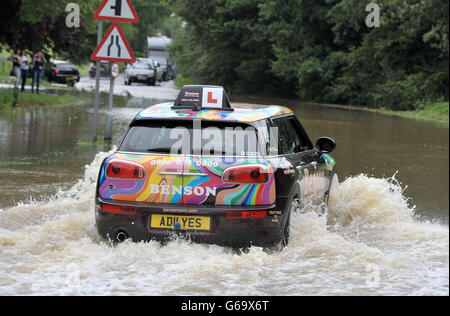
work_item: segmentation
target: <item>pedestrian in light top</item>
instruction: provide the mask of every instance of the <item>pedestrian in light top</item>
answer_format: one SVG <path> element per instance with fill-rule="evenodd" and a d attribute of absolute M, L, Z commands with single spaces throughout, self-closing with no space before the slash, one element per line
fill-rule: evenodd
<path fill-rule="evenodd" d="M 25 50 L 22 50 L 21 63 L 21 78 L 22 82 L 21 91 L 25 91 L 26 80 L 27 80 L 29 72 L 29 65 L 28 58 L 27 58 Z"/>

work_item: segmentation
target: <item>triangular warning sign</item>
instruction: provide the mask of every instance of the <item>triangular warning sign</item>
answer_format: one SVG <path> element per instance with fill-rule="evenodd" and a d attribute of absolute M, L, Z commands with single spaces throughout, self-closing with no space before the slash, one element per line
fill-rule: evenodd
<path fill-rule="evenodd" d="M 130 0 L 104 0 L 103 2 L 93 17 L 98 20 L 102 20 L 120 22 L 126 22 L 135 23 L 139 22 L 139 18 Z"/>
<path fill-rule="evenodd" d="M 134 63 L 136 59 L 118 23 L 113 23 L 107 33 L 91 56 L 91 60 L 118 62 Z"/>

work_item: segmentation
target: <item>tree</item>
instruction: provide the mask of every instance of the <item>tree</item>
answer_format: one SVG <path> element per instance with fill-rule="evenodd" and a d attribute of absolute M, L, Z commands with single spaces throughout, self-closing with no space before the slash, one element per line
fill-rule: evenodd
<path fill-rule="evenodd" d="M 9 2 L 6 6 L 7 10 L 2 18 L 0 26 L 2 35 L 1 42 L 6 44 L 13 48 L 27 49 L 34 52 L 42 50 L 48 53 L 61 53 L 69 57 L 74 61 L 85 61 L 89 56 L 88 51 L 95 47 L 96 36 L 95 21 L 92 17 L 96 8 L 100 2 L 99 0 L 92 1 L 88 0 L 78 1 L 80 7 L 81 19 L 81 24 L 79 28 L 70 28 L 66 26 L 66 6 L 71 1 L 31 0 L 6 0 Z"/>
<path fill-rule="evenodd" d="M 186 75 L 199 82 L 220 84 L 236 89 L 258 93 L 277 92 L 287 96 L 291 90 L 303 100 L 338 103 L 347 103 L 396 109 L 415 109 L 420 103 L 448 100 L 449 67 L 448 62 L 448 38 L 449 0 L 377 0 L 381 10 L 381 27 L 370 28 L 366 23 L 366 3 L 358 0 L 200 0 L 196 1 L 174 0 L 176 14 L 181 18 L 172 50 L 180 70 Z"/>
<path fill-rule="evenodd" d="M 171 49 L 171 51 L 179 69 L 186 75 L 201 83 L 218 84 L 239 92 L 260 92 L 265 89 L 273 93 L 279 86 L 268 62 L 273 56 L 267 26 L 259 22 L 259 8 L 260 0 L 202 0 L 198 1 L 178 0 L 174 2 L 174 11 L 183 21 L 175 35 L 175 42 Z"/>

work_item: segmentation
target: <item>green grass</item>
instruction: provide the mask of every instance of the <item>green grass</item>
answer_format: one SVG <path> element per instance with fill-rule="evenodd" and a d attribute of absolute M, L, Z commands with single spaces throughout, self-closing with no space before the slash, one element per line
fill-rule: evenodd
<path fill-rule="evenodd" d="M 27 92 L 23 92 L 19 94 L 18 101 L 16 107 L 48 106 L 55 105 L 76 103 L 78 100 L 78 98 L 73 96 L 59 96 L 42 94 L 38 95 Z M 13 93 L 13 89 L 0 89 L 0 117 L 3 110 L 11 108 L 14 101 Z"/>
<path fill-rule="evenodd" d="M 407 117 L 444 122 L 449 123 L 449 102 L 439 102 L 420 106 L 419 110 L 411 111 L 401 111 L 383 110 L 379 110 L 380 112 L 393 115 L 397 115 Z"/>
<path fill-rule="evenodd" d="M 174 82 L 176 86 L 181 88 L 182 87 L 185 85 L 190 85 L 195 84 L 195 82 L 189 78 L 188 78 L 181 76 L 177 76 Z"/>

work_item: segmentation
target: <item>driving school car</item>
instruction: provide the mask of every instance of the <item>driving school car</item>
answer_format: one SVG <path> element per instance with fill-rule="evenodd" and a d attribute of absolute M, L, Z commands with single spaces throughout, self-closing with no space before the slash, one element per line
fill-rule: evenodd
<path fill-rule="evenodd" d="M 223 88 L 214 86 L 185 86 L 181 90 L 176 101 L 152 106 L 139 113 L 131 123 L 117 151 L 103 161 L 99 174 L 96 196 L 96 225 L 100 235 L 115 242 L 121 242 L 129 238 L 134 241 L 163 240 L 178 235 L 187 237 L 192 241 L 225 245 L 234 247 L 287 245 L 289 237 L 290 216 L 297 202 L 315 205 L 326 205 L 331 184 L 337 171 L 335 160 L 327 154 L 335 149 L 336 144 L 331 138 L 321 137 L 314 147 L 303 127 L 289 108 L 282 106 L 231 104 Z"/>

